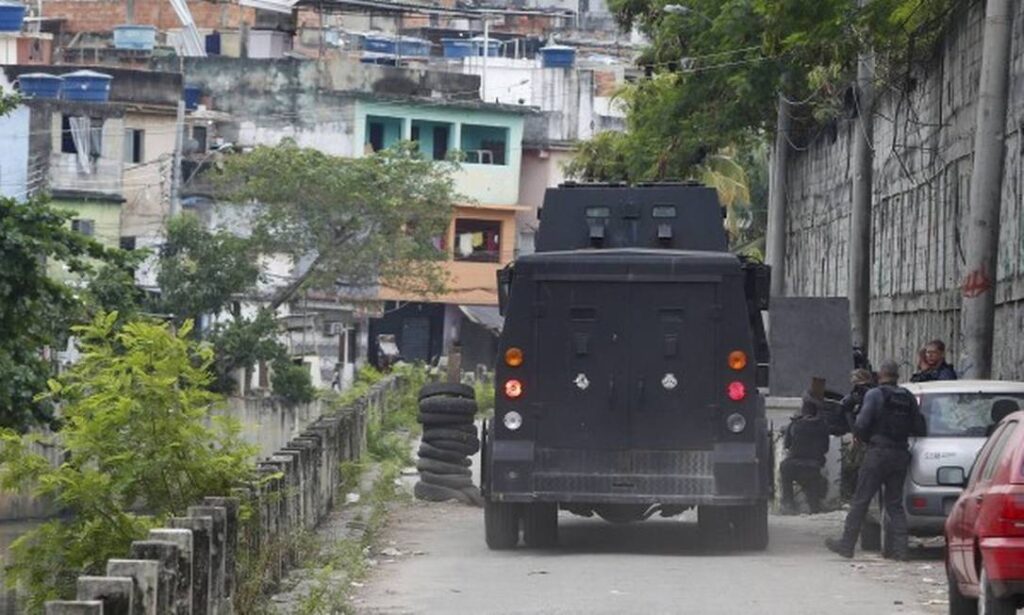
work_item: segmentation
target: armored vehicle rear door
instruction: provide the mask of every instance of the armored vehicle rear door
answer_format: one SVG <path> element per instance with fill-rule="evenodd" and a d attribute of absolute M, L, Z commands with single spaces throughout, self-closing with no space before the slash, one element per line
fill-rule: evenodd
<path fill-rule="evenodd" d="M 676 449 L 694 447 L 707 447 L 712 440 L 717 386 L 715 369 L 723 360 L 716 351 L 717 304 L 715 283 L 668 280 L 630 284 L 630 380 L 632 389 L 629 396 L 631 446 L 636 449 Z"/>
<path fill-rule="evenodd" d="M 538 434 L 538 444 L 543 447 L 608 450 L 628 448 L 628 363 L 629 305 L 628 284 L 553 279 L 538 281 L 538 302 L 535 308 L 537 347 L 544 349 L 539 358 L 537 398 L 545 400 L 538 409 L 543 427 Z"/>

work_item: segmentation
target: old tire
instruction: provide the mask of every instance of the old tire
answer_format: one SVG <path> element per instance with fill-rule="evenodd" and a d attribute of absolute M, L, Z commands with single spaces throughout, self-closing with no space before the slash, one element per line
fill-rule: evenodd
<path fill-rule="evenodd" d="M 470 436 L 477 437 L 479 431 L 476 425 L 472 422 L 464 422 L 462 423 L 457 423 L 449 426 L 425 427 L 425 431 L 445 430 L 462 432 L 466 436 L 458 436 L 461 437 Z"/>
<path fill-rule="evenodd" d="M 1008 597 L 1000 598 L 994 595 L 991 585 L 989 582 L 985 568 L 982 566 L 979 583 L 979 590 L 978 611 L 979 615 L 1015 615 L 1017 611 L 1016 597 L 1012 595 Z"/>
<path fill-rule="evenodd" d="M 466 493 L 460 490 L 427 483 L 420 481 L 414 487 L 414 496 L 418 499 L 431 502 L 442 502 L 454 500 L 469 504 L 473 503 L 472 498 Z"/>
<path fill-rule="evenodd" d="M 484 504 L 485 538 L 488 548 L 492 550 L 505 550 L 515 548 L 519 540 L 519 509 L 516 505 L 485 500 Z"/>
<path fill-rule="evenodd" d="M 441 486 L 453 489 L 460 490 L 474 486 L 470 476 L 447 474 L 438 474 L 427 471 L 420 471 L 420 480 L 425 483 Z"/>
<path fill-rule="evenodd" d="M 418 452 L 418 457 L 432 459 L 469 467 L 472 462 L 465 454 L 454 451 L 442 449 L 425 442 L 421 442 Z"/>
<path fill-rule="evenodd" d="M 468 443 L 449 440 L 435 440 L 429 443 L 434 448 L 459 454 L 463 457 L 467 458 L 473 455 L 479 450 L 479 446 L 474 443 Z"/>
<path fill-rule="evenodd" d="M 947 575 L 949 615 L 978 615 L 978 600 L 966 597 L 961 593 L 956 579 L 954 574 L 947 563 Z"/>
<path fill-rule="evenodd" d="M 735 535 L 735 545 L 741 549 L 761 551 L 767 548 L 769 541 L 768 518 L 767 501 L 748 506 L 735 507 L 731 512 L 732 524 Z"/>
<path fill-rule="evenodd" d="M 422 413 L 432 414 L 453 415 L 461 418 L 467 422 L 471 422 L 477 412 L 478 408 L 475 400 L 455 397 L 433 397 L 420 401 L 418 410 Z"/>
<path fill-rule="evenodd" d="M 554 503 L 533 503 L 525 506 L 523 512 L 523 539 L 527 547 L 534 548 L 549 548 L 557 545 L 558 537 L 558 505 Z"/>
<path fill-rule="evenodd" d="M 472 424 L 473 420 L 471 416 L 456 414 L 446 414 L 431 412 L 419 412 L 417 416 L 417 421 L 426 426 L 438 426 L 459 425 Z"/>
<path fill-rule="evenodd" d="M 475 399 L 475 392 L 473 388 L 467 385 L 456 383 L 429 383 L 422 386 L 417 397 L 421 401 L 431 398 L 442 396 L 454 397 L 468 399 Z"/>
<path fill-rule="evenodd" d="M 882 548 L 882 532 L 881 525 L 873 522 L 869 520 L 865 520 L 861 528 L 860 541 L 861 550 L 868 552 L 879 552 Z"/>
<path fill-rule="evenodd" d="M 442 461 L 426 458 L 422 458 L 417 461 L 416 468 L 420 471 L 430 472 L 436 474 L 463 476 L 468 477 L 472 476 L 471 470 L 463 466 Z"/>
<path fill-rule="evenodd" d="M 439 427 L 429 427 L 424 430 L 421 440 L 430 443 L 441 440 L 455 441 L 470 445 L 474 447 L 479 447 L 480 441 L 475 433 L 468 433 L 464 430 Z"/>

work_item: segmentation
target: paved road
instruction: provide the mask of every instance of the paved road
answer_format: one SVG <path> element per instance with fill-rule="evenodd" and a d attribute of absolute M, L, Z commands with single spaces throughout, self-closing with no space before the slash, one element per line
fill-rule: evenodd
<path fill-rule="evenodd" d="M 561 513 L 561 547 L 552 551 L 489 552 L 484 545 L 482 511 L 464 506 L 417 502 L 396 508 L 382 545 L 387 554 L 378 556 L 379 563 L 366 585 L 357 591 L 353 603 L 357 612 L 369 614 L 422 613 L 722 613 L 810 615 L 913 613 L 944 614 L 945 585 L 940 549 L 916 549 L 916 561 L 899 564 L 869 556 L 850 561 L 833 556 L 821 547 L 822 538 L 837 530 L 843 516 L 839 512 L 811 517 L 772 517 L 772 543 L 767 552 L 754 554 L 722 554 L 702 546 L 693 517 L 650 520 L 642 523 L 618 526 Z"/>

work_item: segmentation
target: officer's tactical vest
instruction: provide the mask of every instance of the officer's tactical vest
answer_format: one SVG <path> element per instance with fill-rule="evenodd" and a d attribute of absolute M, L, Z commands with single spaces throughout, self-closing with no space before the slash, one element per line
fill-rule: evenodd
<path fill-rule="evenodd" d="M 913 433 L 916 413 L 914 396 L 908 391 L 900 387 L 885 385 L 879 387 L 882 392 L 884 400 L 884 409 L 878 429 L 877 434 L 895 442 L 905 442 L 909 436 Z"/>

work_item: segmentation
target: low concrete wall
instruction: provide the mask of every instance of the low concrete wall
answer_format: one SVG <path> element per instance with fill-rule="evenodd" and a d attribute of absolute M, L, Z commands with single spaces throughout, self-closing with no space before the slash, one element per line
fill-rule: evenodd
<path fill-rule="evenodd" d="M 46 613 L 52 615 L 90 612 L 213 615 L 232 613 L 240 548 L 253 554 L 268 553 L 277 559 L 272 566 L 277 580 L 296 555 L 269 548 L 279 538 L 301 529 L 314 527 L 334 507 L 342 462 L 359 458 L 365 447 L 368 422 L 382 418 L 389 396 L 394 395 L 400 383 L 395 375 L 373 386 L 367 395 L 335 414 L 318 417 L 271 454 L 261 458 L 256 468 L 267 480 L 208 498 L 189 508 L 183 516 L 170 519 L 169 527 L 152 530 L 146 540 L 134 542 L 125 559 L 109 560 L 104 577 L 78 577 L 77 600 L 47 602 Z M 241 521 L 238 510 L 244 501 L 256 514 L 248 524 Z M 259 409 L 260 405 L 242 405 L 237 408 Z M 280 433 L 290 424 L 284 421 Z"/>
<path fill-rule="evenodd" d="M 26 490 L 16 492 L 8 492 L 0 491 L 0 522 L 4 521 L 38 519 L 50 517 L 54 512 L 54 506 L 50 500 L 38 497 Z M 51 443 L 54 439 L 54 435 L 47 429 L 43 429 L 38 432 L 42 443 L 33 443 L 28 448 L 29 452 L 45 457 L 51 466 L 56 467 L 63 461 L 63 454 L 60 447 Z"/>

